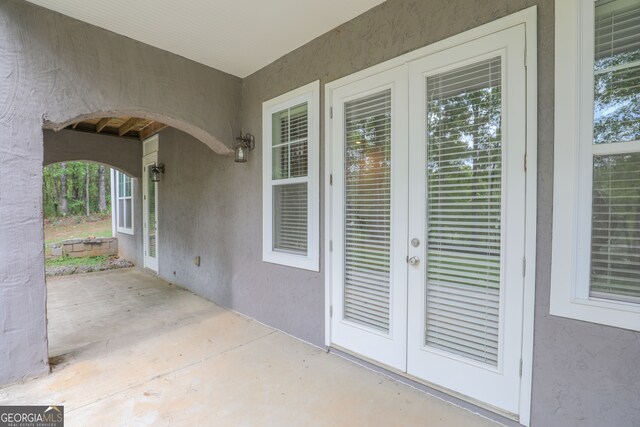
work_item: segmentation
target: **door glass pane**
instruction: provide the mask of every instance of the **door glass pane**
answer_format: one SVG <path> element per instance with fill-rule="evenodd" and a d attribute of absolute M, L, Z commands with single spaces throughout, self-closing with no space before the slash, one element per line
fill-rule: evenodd
<path fill-rule="evenodd" d="M 345 104 L 345 229 L 344 318 L 377 330 L 389 332 L 389 322 L 391 209 L 391 90 L 386 90 Z"/>
<path fill-rule="evenodd" d="M 148 256 L 152 258 L 156 258 L 156 232 L 157 228 L 156 219 L 156 183 L 151 180 L 153 175 L 151 167 L 147 167 L 148 192 L 147 196 L 148 212 L 147 225 L 148 223 Z"/>
<path fill-rule="evenodd" d="M 426 321 L 425 345 L 495 366 L 498 362 L 501 232 L 501 130 L 502 120 L 501 59 L 497 57 L 452 71 L 428 77 L 426 81 L 427 204 Z"/>
<path fill-rule="evenodd" d="M 596 156 L 594 158 L 591 260 L 591 280 L 590 296 L 640 303 L 640 153 L 629 154 Z"/>
<path fill-rule="evenodd" d="M 595 144 L 640 140 L 640 0 L 600 0 L 595 3 L 595 13 L 594 112 L 594 140 Z"/>

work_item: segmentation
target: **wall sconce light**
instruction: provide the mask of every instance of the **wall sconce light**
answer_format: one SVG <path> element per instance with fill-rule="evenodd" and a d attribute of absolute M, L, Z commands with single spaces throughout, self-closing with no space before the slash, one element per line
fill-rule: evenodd
<path fill-rule="evenodd" d="M 165 170 L 164 163 L 159 163 L 161 164 L 155 164 L 151 166 L 151 171 L 152 175 L 151 180 L 153 182 L 159 182 L 160 180 L 160 174 L 164 174 Z"/>
<path fill-rule="evenodd" d="M 255 139 L 253 135 L 248 133 L 244 136 L 238 137 L 236 139 L 237 143 L 234 148 L 235 154 L 235 162 L 240 163 L 247 162 L 248 152 L 253 150 L 255 147 Z"/>

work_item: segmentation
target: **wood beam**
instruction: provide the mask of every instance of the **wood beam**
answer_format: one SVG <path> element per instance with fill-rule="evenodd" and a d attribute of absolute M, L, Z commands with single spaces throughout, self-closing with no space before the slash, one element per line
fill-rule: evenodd
<path fill-rule="evenodd" d="M 103 118 L 97 123 L 96 128 L 96 132 L 99 133 L 105 128 L 110 121 L 111 119 L 110 117 L 107 117 Z"/>
<path fill-rule="evenodd" d="M 81 122 L 77 122 L 73 123 L 71 127 L 72 129 L 76 129 L 77 127 L 80 123 Z"/>
<path fill-rule="evenodd" d="M 139 139 L 142 141 L 158 133 L 169 126 L 159 122 L 153 121 L 139 131 Z"/>
<path fill-rule="evenodd" d="M 118 136 L 122 136 L 128 132 L 137 125 L 139 119 L 135 117 L 132 117 L 119 127 L 118 132 Z"/>

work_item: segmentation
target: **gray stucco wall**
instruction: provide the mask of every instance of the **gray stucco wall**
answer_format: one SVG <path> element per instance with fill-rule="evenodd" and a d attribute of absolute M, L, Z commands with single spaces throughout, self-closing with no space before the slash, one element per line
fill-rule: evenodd
<path fill-rule="evenodd" d="M 244 182 L 228 183 L 225 177 L 237 166 L 231 158 L 217 155 L 196 139 L 180 131 L 170 128 L 160 133 L 158 161 L 165 164 L 166 171 L 158 185 L 158 247 L 159 275 L 202 296 L 230 307 L 235 307 L 231 274 L 241 262 L 242 254 L 233 252 L 228 245 L 231 235 L 236 231 L 229 228 L 230 210 L 236 192 L 242 191 Z M 195 256 L 201 256 L 200 267 L 195 266 Z"/>
<path fill-rule="evenodd" d="M 168 166 L 159 188 L 159 239 L 160 275 L 197 293 L 317 345 L 324 344 L 324 275 L 261 262 L 261 102 L 319 78 L 323 84 L 380 62 L 528 7 L 538 4 L 538 120 L 538 206 L 537 267 L 532 424 L 539 426 L 640 425 L 640 333 L 549 316 L 553 171 L 553 134 L 554 0 L 390 0 L 300 48 L 242 81 L 155 49 L 14 0 L 0 2 L 0 160 L 4 167 L 0 169 L 0 253 L 6 254 L 0 272 L 0 384 L 35 375 L 46 370 L 46 348 L 41 209 L 42 117 L 58 122 L 101 109 L 155 111 L 183 121 L 195 123 L 201 129 L 214 129 L 229 146 L 233 135 L 249 131 L 257 137 L 257 147 L 248 164 L 236 165 L 230 158 L 217 156 L 189 135 L 172 129 L 161 133 L 159 159 Z M 8 242 L 20 242 L 19 250 L 8 251 Z M 201 267 L 193 265 L 194 256 L 201 255 Z M 174 76 L 187 77 L 190 85 Z"/>
<path fill-rule="evenodd" d="M 59 128 L 78 117 L 108 114 L 135 115 L 151 118 L 182 129 L 196 136 L 218 152 L 227 153 L 235 135 L 239 134 L 239 113 L 241 98 L 241 79 L 135 41 L 17 0 L 3 0 L 0 4 L 0 165 L 0 253 L 3 257 L 0 270 L 0 385 L 35 376 L 47 371 L 46 296 L 44 273 L 42 203 L 43 121 L 48 127 Z"/>
<path fill-rule="evenodd" d="M 114 136 L 67 130 L 56 132 L 49 130 L 43 130 L 44 142 L 44 156 L 43 165 L 46 166 L 53 163 L 68 161 L 90 161 L 104 164 L 120 170 L 133 177 L 140 177 L 142 172 L 142 144 L 140 140 L 119 138 Z"/>
<path fill-rule="evenodd" d="M 256 135 L 257 148 L 247 167 L 229 174 L 227 184 L 245 182 L 245 189 L 235 201 L 230 227 L 238 231 L 231 236 L 230 247 L 238 257 L 242 250 L 244 262 L 249 268 L 233 270 L 234 308 L 318 345 L 322 344 L 324 275 L 262 263 L 259 241 L 246 248 L 252 237 L 261 234 L 260 186 L 261 178 L 261 102 L 317 79 L 323 84 L 406 52 L 429 44 L 536 4 L 538 8 L 538 194 L 536 290 L 532 417 L 533 426 L 615 426 L 640 425 L 640 333 L 549 316 L 553 174 L 554 71 L 554 2 L 550 0 L 389 0 L 383 4 L 307 44 L 243 80 L 242 129 Z"/>
<path fill-rule="evenodd" d="M 144 264 L 143 233 L 143 227 L 142 182 L 141 178 L 132 178 L 133 207 L 134 205 L 133 214 L 134 234 L 128 234 L 119 232 L 115 233 L 118 238 L 118 255 L 122 258 L 129 260 L 138 267 L 142 268 Z M 142 170 L 142 159 L 140 158 L 138 162 Z"/>

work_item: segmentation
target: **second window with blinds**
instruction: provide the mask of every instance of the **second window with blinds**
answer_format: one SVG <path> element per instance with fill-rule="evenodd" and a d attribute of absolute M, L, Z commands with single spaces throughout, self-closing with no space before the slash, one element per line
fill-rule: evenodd
<path fill-rule="evenodd" d="M 552 268 L 550 314 L 586 321 L 640 331 L 640 31 L 640 0 L 568 0 L 556 3 L 557 28 L 556 33 L 556 77 L 554 201 Z"/>
<path fill-rule="evenodd" d="M 133 221 L 133 199 L 132 178 L 123 173 L 118 171 L 114 171 L 115 189 L 115 195 L 116 199 L 115 208 L 117 232 L 121 233 L 130 234 L 134 234 Z"/>
<path fill-rule="evenodd" d="M 319 270 L 319 88 L 319 80 L 263 103 L 263 261 L 315 271 Z"/>

